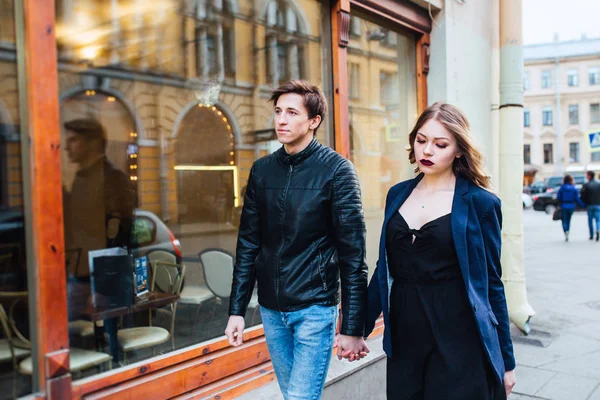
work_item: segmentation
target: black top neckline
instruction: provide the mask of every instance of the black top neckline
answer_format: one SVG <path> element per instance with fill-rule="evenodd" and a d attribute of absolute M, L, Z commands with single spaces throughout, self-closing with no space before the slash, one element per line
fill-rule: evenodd
<path fill-rule="evenodd" d="M 452 213 L 448 213 L 429 221 L 422 225 L 420 228 L 416 229 L 411 228 L 410 226 L 398 209 L 397 213 L 402 219 L 408 228 L 412 231 L 421 231 L 426 227 L 429 225 L 433 224 L 434 222 L 438 222 L 444 218 L 449 217 Z"/>

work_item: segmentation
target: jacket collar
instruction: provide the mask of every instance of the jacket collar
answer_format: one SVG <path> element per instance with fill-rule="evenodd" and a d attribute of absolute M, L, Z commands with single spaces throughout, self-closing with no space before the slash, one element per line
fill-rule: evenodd
<path fill-rule="evenodd" d="M 295 166 L 301 163 L 312 155 L 317 149 L 321 147 L 319 143 L 316 138 L 313 138 L 308 146 L 300 152 L 292 155 L 288 154 L 285 150 L 283 145 L 277 152 L 277 155 L 279 160 L 286 165 L 291 165 Z"/>

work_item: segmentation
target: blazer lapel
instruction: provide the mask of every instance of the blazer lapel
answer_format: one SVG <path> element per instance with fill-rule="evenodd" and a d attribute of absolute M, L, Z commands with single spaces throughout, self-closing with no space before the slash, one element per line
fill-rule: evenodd
<path fill-rule="evenodd" d="M 467 195 L 469 191 L 469 181 L 457 175 L 451 215 L 451 222 L 452 234 L 463 278 L 468 290 L 469 274 L 468 253 L 466 233 L 469 211 L 469 204 Z"/>

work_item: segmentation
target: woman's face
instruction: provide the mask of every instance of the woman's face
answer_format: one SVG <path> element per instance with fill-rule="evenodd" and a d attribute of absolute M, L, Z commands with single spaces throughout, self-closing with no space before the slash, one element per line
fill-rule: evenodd
<path fill-rule="evenodd" d="M 455 159 L 461 157 L 455 137 L 439 122 L 434 120 L 430 120 L 423 125 L 418 131 L 413 146 L 415 154 L 415 158 L 421 172 L 434 175 L 444 173 L 451 169 Z"/>

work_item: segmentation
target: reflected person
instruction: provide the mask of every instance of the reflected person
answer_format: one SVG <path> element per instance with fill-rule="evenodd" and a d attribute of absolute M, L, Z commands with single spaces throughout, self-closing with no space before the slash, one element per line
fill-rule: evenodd
<path fill-rule="evenodd" d="M 338 310 L 340 277 L 342 309 L 341 335 L 338 341 L 338 356 L 352 361 L 366 356 L 368 349 L 363 337 L 367 282 L 367 269 L 365 261 L 365 227 L 359 182 L 353 165 L 333 150 L 319 143 L 314 136 L 326 113 L 326 100 L 320 89 L 307 81 L 290 81 L 275 90 L 271 97 L 275 111 L 274 121 L 279 142 L 284 144 L 279 150 L 254 162 L 249 176 L 240 225 L 229 312 L 230 318 L 225 332 L 231 345 L 238 346 L 243 343 L 244 318 L 256 276 L 258 283 L 258 298 L 267 343 L 280 388 L 285 400 L 321 398 L 334 343 Z"/>
<path fill-rule="evenodd" d="M 75 310 L 84 306 L 88 299 L 90 272 L 88 258 L 89 251 L 113 247 L 125 247 L 130 251 L 133 216 L 135 205 L 135 193 L 127 175 L 112 164 L 106 156 L 107 136 L 105 129 L 97 120 L 89 118 L 72 120 L 64 123 L 67 158 L 78 167 L 70 192 L 65 193 L 64 204 L 65 238 L 66 249 L 79 249 L 81 256 L 79 262 L 69 266 L 69 303 L 70 315 Z M 116 338 L 116 319 L 109 319 L 104 322 L 105 330 L 109 333 L 111 353 L 118 366 L 118 350 Z"/>

